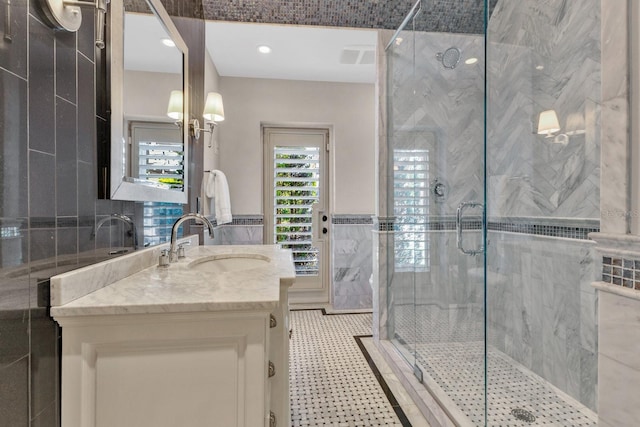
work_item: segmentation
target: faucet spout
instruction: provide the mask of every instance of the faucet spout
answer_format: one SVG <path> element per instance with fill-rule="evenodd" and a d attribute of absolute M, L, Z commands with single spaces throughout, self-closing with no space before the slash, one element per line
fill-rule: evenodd
<path fill-rule="evenodd" d="M 137 236 L 136 227 L 134 222 L 129 216 L 121 214 L 115 213 L 109 216 L 102 219 L 98 222 L 92 231 L 90 236 L 90 240 L 93 240 L 99 230 L 106 222 L 110 222 L 112 220 L 117 220 L 129 225 L 130 229 L 128 233 L 129 236 L 132 237 L 132 245 L 134 250 L 138 249 L 137 248 Z"/>
<path fill-rule="evenodd" d="M 170 262 L 175 262 L 178 258 L 177 247 L 177 232 L 181 224 L 186 221 L 190 219 L 194 219 L 201 220 L 208 227 L 209 233 L 212 239 L 214 235 L 213 225 L 204 215 L 197 213 L 188 213 L 181 216 L 173 225 L 171 233 L 170 254 Z"/>

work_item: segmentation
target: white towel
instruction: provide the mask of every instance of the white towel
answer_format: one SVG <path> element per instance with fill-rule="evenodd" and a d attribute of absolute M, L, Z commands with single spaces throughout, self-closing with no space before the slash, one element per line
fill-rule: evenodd
<path fill-rule="evenodd" d="M 210 198 L 214 198 L 215 212 L 215 217 L 218 225 L 224 224 L 232 222 L 232 218 L 230 202 L 230 198 L 228 184 L 225 174 L 218 170 L 212 170 L 209 175 L 205 189 L 205 195 Z"/>
<path fill-rule="evenodd" d="M 201 196 L 203 201 L 202 208 L 202 214 L 208 217 L 214 212 L 213 199 L 213 173 L 205 172 L 203 175 L 201 186 Z M 208 182 L 211 180 L 211 183 Z"/>

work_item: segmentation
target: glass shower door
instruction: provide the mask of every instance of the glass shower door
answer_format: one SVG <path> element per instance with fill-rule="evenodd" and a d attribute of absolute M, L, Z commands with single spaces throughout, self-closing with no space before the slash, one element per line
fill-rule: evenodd
<path fill-rule="evenodd" d="M 388 252 L 389 337 L 413 367 L 416 375 L 454 418 L 475 425 L 485 425 L 484 331 L 484 260 L 483 217 L 484 195 L 484 36 L 423 31 L 428 21 L 430 1 L 418 2 L 387 47 L 388 129 L 388 216 L 393 217 L 393 233 L 389 233 Z"/>

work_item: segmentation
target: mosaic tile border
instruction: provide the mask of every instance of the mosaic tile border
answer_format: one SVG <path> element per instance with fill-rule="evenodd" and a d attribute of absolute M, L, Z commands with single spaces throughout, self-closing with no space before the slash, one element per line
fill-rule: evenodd
<path fill-rule="evenodd" d="M 373 225 L 373 219 L 371 215 L 344 215 L 333 215 L 331 219 L 331 224 L 339 224 L 346 225 L 344 224 L 353 225 Z"/>
<path fill-rule="evenodd" d="M 599 220 L 581 220 L 557 218 L 505 218 L 505 221 L 489 221 L 487 227 L 488 231 L 507 232 L 522 234 L 585 240 L 589 240 L 589 233 L 600 232 Z M 454 231 L 456 227 L 455 219 L 446 217 L 442 219 L 431 220 L 424 223 L 427 231 Z M 373 220 L 374 229 L 380 232 L 397 231 L 397 225 L 394 217 L 378 217 Z M 477 217 L 466 217 L 463 221 L 463 230 L 480 230 L 483 222 Z"/>
<path fill-rule="evenodd" d="M 231 223 L 221 224 L 219 226 L 264 226 L 264 219 L 262 215 L 238 215 L 234 216 Z M 217 227 L 218 225 L 216 220 L 212 220 L 213 226 Z"/>
<path fill-rule="evenodd" d="M 488 222 L 488 230 L 493 231 L 510 232 L 514 233 L 555 237 L 585 240 L 589 239 L 588 234 L 594 232 L 599 232 L 600 228 L 591 226 L 587 227 L 578 227 L 558 225 L 540 224 L 529 224 L 506 222 Z"/>
<path fill-rule="evenodd" d="M 217 20 L 285 24 L 294 24 L 339 27 L 374 28 L 397 29 L 417 0 L 395 0 L 391 2 L 382 2 L 378 0 L 319 0 L 273 1 L 213 0 L 202 0 L 205 20 Z M 415 26 L 421 31 L 435 31 L 482 34 L 484 29 L 484 3 L 476 0 L 431 0 L 427 9 L 418 15 Z M 490 11 L 494 8 L 497 0 L 491 0 Z"/>
<path fill-rule="evenodd" d="M 636 259 L 630 259 L 614 256 L 603 256 L 603 260 L 602 281 L 611 284 L 631 289 L 640 290 L 640 260 Z"/>

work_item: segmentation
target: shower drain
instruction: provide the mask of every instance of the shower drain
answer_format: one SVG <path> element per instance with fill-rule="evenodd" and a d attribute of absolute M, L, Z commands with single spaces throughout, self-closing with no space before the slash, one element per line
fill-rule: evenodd
<path fill-rule="evenodd" d="M 536 417 L 530 412 L 524 409 L 520 408 L 515 408 L 513 409 L 512 409 L 511 413 L 516 419 L 530 423 L 533 423 L 536 419 Z"/>

